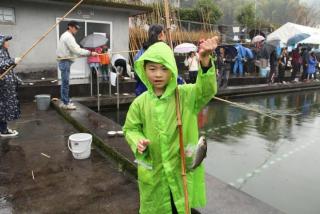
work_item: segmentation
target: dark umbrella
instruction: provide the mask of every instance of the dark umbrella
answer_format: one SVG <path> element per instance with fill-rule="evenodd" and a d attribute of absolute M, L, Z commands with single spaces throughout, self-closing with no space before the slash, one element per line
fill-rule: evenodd
<path fill-rule="evenodd" d="M 91 34 L 83 39 L 80 43 L 83 47 L 88 48 L 96 48 L 105 45 L 108 41 L 108 40 L 105 36 L 98 34 Z"/>
<path fill-rule="evenodd" d="M 216 54 L 219 55 L 220 53 L 220 48 L 224 48 L 225 50 L 225 54 L 231 57 L 232 58 L 236 57 L 237 55 L 237 49 L 232 45 L 221 45 L 217 47 L 216 50 Z"/>
<path fill-rule="evenodd" d="M 304 33 L 301 33 L 297 34 L 294 36 L 288 39 L 287 44 L 289 46 L 293 46 L 297 43 L 311 36 L 309 35 L 311 34 Z"/>

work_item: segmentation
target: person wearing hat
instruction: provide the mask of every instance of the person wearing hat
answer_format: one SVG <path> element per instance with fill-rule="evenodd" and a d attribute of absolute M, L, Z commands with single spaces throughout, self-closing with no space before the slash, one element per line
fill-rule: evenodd
<path fill-rule="evenodd" d="M 61 88 L 61 100 L 62 102 L 61 107 L 68 110 L 75 110 L 76 106 L 70 102 L 69 95 L 69 84 L 70 72 L 70 68 L 76 57 L 81 56 L 95 56 L 99 55 L 95 52 L 92 52 L 88 50 L 81 48 L 77 43 L 74 36 L 80 28 L 79 23 L 75 21 L 70 21 L 68 24 L 68 30 L 61 35 L 58 45 L 57 52 L 58 59 L 63 57 L 63 60 L 59 60 L 59 68 L 61 72 L 61 81 L 62 79 Z"/>
<path fill-rule="evenodd" d="M 17 87 L 19 80 L 15 73 L 11 69 L 11 71 L 4 75 L 0 80 L 0 137 L 13 137 L 18 135 L 18 131 L 9 129 L 6 122 L 20 118 L 20 107 L 18 98 L 17 93 Z M 8 68 L 16 64 L 22 59 L 18 57 L 14 59 L 10 57 L 8 50 L 9 46 L 9 41 L 13 38 L 10 36 L 5 36 L 0 34 L 0 75 L 4 74 Z"/>

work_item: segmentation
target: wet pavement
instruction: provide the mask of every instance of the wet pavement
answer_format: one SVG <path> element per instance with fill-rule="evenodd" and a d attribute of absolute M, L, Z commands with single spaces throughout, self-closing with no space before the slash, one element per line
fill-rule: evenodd
<path fill-rule="evenodd" d="M 91 150 L 91 158 L 84 160 L 74 160 L 67 147 L 67 142 L 68 136 L 77 131 L 53 110 L 45 111 L 36 111 L 35 104 L 22 104 L 22 118 L 11 125 L 12 128 L 17 128 L 20 133 L 19 137 L 11 139 L 6 139 L 0 138 L 0 214 L 15 213 L 101 213 L 113 213 L 117 214 L 122 213 L 138 213 L 139 202 L 137 184 L 133 178 L 119 171 L 117 165 L 113 162 L 103 157 L 95 150 Z M 50 156 L 50 158 L 41 155 L 41 153 Z M 33 180 L 32 171 L 34 175 Z"/>

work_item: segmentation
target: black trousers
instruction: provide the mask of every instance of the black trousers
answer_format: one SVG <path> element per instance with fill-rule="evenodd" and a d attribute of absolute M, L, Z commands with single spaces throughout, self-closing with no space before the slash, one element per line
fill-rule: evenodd
<path fill-rule="evenodd" d="M 178 214 L 176 207 L 174 203 L 173 197 L 171 191 L 170 194 L 171 204 L 172 210 L 172 214 Z"/>
<path fill-rule="evenodd" d="M 7 122 L 3 121 L 0 121 L 0 131 L 1 133 L 5 133 L 7 130 Z"/>
<path fill-rule="evenodd" d="M 189 71 L 189 78 L 191 84 L 192 82 L 192 84 L 196 82 L 198 71 Z"/>
<path fill-rule="evenodd" d="M 282 67 L 279 67 L 278 81 L 281 83 L 284 81 L 285 71 L 286 70 Z"/>
<path fill-rule="evenodd" d="M 291 81 L 294 81 L 296 77 L 296 75 L 300 70 L 301 64 L 300 63 L 296 63 L 294 64 L 293 65 L 293 71 L 291 75 Z"/>
<path fill-rule="evenodd" d="M 301 78 L 301 80 L 303 80 L 307 79 L 308 74 L 307 71 L 308 66 L 307 65 L 303 65 L 303 72 Z"/>

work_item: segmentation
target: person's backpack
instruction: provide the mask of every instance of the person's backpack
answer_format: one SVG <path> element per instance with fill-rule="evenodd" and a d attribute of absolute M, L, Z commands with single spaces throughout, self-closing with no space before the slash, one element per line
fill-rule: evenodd
<path fill-rule="evenodd" d="M 104 65 L 109 65 L 110 63 L 110 57 L 108 53 L 104 53 L 103 55 L 99 55 L 100 61 L 101 64 Z"/>

